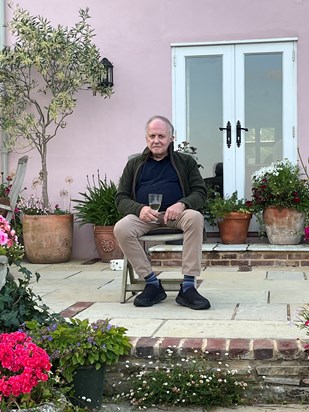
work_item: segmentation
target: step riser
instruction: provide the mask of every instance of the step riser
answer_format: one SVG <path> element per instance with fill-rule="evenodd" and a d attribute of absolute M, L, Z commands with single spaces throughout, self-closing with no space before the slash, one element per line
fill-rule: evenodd
<path fill-rule="evenodd" d="M 260 251 L 254 252 L 249 251 L 243 252 L 232 251 L 228 252 L 219 252 L 214 251 L 210 252 L 202 252 L 202 266 L 206 267 L 213 266 L 224 266 L 255 267 L 259 266 L 280 267 L 309 267 L 309 252 L 282 251 L 278 252 L 271 251 L 271 252 Z M 182 262 L 182 251 L 150 251 L 151 263 L 156 266 L 164 266 L 171 267 L 181 266 Z"/>

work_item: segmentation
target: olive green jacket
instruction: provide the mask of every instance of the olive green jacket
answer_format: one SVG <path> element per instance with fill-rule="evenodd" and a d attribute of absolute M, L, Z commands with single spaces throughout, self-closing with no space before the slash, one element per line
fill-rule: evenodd
<path fill-rule="evenodd" d="M 171 162 L 177 172 L 182 190 L 184 196 L 178 201 L 185 204 L 187 208 L 202 211 L 204 205 L 206 200 L 206 188 L 202 177 L 199 171 L 197 163 L 192 156 L 181 152 L 174 151 L 173 142 L 169 147 Z M 125 215 L 132 214 L 139 216 L 141 209 L 146 205 L 136 202 L 135 195 L 136 182 L 144 164 L 148 160 L 151 155 L 150 149 L 146 148 L 141 155 L 138 155 L 130 159 L 125 167 L 119 183 L 118 190 L 116 196 L 116 205 L 119 211 Z"/>

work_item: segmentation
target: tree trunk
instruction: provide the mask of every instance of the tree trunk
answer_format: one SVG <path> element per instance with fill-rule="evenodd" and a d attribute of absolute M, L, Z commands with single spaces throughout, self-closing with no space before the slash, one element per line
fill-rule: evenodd
<path fill-rule="evenodd" d="M 42 185 L 42 198 L 44 205 L 44 207 L 48 208 L 50 207 L 48 193 L 48 181 L 47 161 L 46 157 L 47 159 L 46 147 L 45 149 L 41 154 L 41 159 L 42 169 L 40 173 L 41 173 Z"/>

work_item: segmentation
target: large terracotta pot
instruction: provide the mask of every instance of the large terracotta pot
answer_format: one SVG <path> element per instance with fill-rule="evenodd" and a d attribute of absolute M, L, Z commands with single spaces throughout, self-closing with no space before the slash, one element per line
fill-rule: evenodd
<path fill-rule="evenodd" d="M 62 263 L 67 261 L 70 259 L 72 251 L 73 233 L 73 214 L 67 214 L 65 215 L 24 215 L 22 220 L 23 230 L 23 236 L 26 258 L 32 263 Z"/>
<path fill-rule="evenodd" d="M 94 226 L 94 237 L 97 251 L 100 257 L 103 262 L 109 262 L 114 259 L 123 259 L 123 253 L 121 250 L 117 240 L 114 235 L 114 226 Z"/>
<path fill-rule="evenodd" d="M 252 213 L 232 212 L 228 214 L 220 221 L 218 223 L 220 234 L 221 239 L 223 244 L 239 244 L 246 243 L 249 225 L 252 217 Z"/>
<path fill-rule="evenodd" d="M 269 207 L 264 210 L 263 215 L 263 219 L 266 231 L 268 238 L 270 244 L 299 244 L 301 240 L 304 233 L 305 214 L 300 212 L 294 209 L 288 208 Z"/>

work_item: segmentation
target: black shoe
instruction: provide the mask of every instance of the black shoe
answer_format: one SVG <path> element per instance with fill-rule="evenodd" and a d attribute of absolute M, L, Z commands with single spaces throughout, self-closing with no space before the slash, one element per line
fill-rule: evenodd
<path fill-rule="evenodd" d="M 134 301 L 134 305 L 136 306 L 143 307 L 148 307 L 158 303 L 164 300 L 167 296 L 164 289 L 161 284 L 161 282 L 159 279 L 159 289 L 157 286 L 150 284 L 146 284 L 146 285 L 142 293 L 137 296 Z"/>
<path fill-rule="evenodd" d="M 208 309 L 211 307 L 210 302 L 205 298 L 199 294 L 195 287 L 191 287 L 185 292 L 183 292 L 182 285 L 181 286 L 179 293 L 176 298 L 176 302 L 181 305 L 193 309 L 197 310 Z"/>

